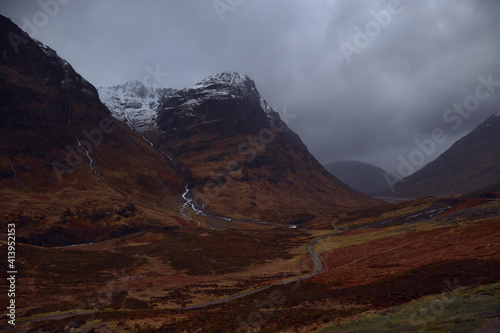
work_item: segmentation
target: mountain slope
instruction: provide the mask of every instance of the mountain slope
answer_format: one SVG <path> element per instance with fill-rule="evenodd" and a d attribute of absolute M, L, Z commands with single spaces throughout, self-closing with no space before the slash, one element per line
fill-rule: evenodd
<path fill-rule="evenodd" d="M 297 135 L 292 132 L 260 95 L 253 81 L 247 76 L 233 72 L 225 72 L 210 76 L 193 87 L 175 91 L 165 96 L 158 109 L 158 122 L 159 130 L 152 140 L 158 148 L 172 156 L 184 171 L 198 207 L 218 215 L 293 223 L 303 222 L 320 213 L 376 205 L 380 202 L 351 189 L 326 171 L 310 153 Z"/>
<path fill-rule="evenodd" d="M 352 188 L 363 193 L 372 193 L 385 190 L 388 186 L 385 176 L 386 171 L 374 165 L 357 161 L 343 160 L 345 161 L 336 161 L 324 165 L 325 169 L 327 170 L 339 179 L 347 184 Z"/>
<path fill-rule="evenodd" d="M 32 39 L 8 19 L 0 16 L 0 47 L 3 51 L 0 64 L 0 187 L 2 223 L 14 222 L 19 224 L 19 238 L 39 244 L 65 244 L 73 242 L 86 242 L 121 234 L 146 227 L 153 221 L 159 220 L 158 210 L 163 209 L 176 216 L 182 203 L 183 182 L 166 161 L 164 157 L 133 131 L 110 115 L 109 110 L 100 102 L 96 89 L 72 69 L 70 64 L 58 56 L 55 51 Z M 167 216 L 161 220 L 164 225 L 177 225 L 176 219 Z"/>
<path fill-rule="evenodd" d="M 476 190 L 500 182 L 500 110 L 480 124 L 470 133 L 458 141 L 448 150 L 436 159 L 414 174 L 406 178 L 395 186 L 396 191 L 393 193 L 387 192 L 387 194 L 406 197 L 417 197 L 432 196 L 445 197 Z"/>

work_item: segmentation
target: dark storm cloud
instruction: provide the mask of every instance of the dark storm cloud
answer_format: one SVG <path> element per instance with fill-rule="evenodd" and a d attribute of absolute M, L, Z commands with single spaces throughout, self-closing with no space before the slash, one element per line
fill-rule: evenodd
<path fill-rule="evenodd" d="M 399 155 L 406 157 L 417 148 L 415 141 L 428 139 L 435 128 L 443 128 L 449 138 L 443 143 L 436 144 L 436 150 L 425 162 L 433 159 L 500 107 L 500 88 L 490 97 L 481 101 L 478 109 L 455 130 L 442 119 L 446 110 L 474 95 L 479 76 L 500 81 L 500 44 L 498 34 L 500 30 L 500 2 L 495 0 L 473 1 L 460 0 L 434 1 L 401 0 L 399 4 L 388 1 L 322 0 L 312 1 L 294 0 L 219 0 L 218 12 L 213 1 L 73 1 L 41 0 L 45 4 L 61 3 L 56 13 L 42 26 L 38 27 L 35 37 L 53 48 L 95 86 L 119 84 L 132 79 L 143 80 L 151 69 L 169 73 L 160 85 L 178 88 L 194 84 L 208 75 L 225 70 L 238 71 L 252 76 L 264 98 L 276 109 L 296 116 L 289 123 L 322 163 L 340 159 L 357 159 L 377 164 L 393 171 L 397 168 Z M 34 1 L 13 1 L 0 4 L 0 12 L 21 26 L 32 23 L 44 6 Z M 371 28 L 369 40 L 347 58 L 341 48 L 342 43 L 356 47 L 357 30 L 366 33 L 366 27 Z M 373 12 L 380 14 L 380 23 L 376 23 Z M 392 13 L 389 18 L 380 13 Z"/>

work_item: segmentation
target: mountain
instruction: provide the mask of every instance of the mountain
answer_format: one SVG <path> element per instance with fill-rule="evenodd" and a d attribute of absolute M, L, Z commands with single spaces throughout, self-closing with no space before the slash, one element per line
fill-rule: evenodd
<path fill-rule="evenodd" d="M 376 205 L 380 202 L 351 189 L 326 171 L 310 153 L 300 139 L 260 95 L 254 83 L 248 76 L 233 72 L 224 72 L 210 76 L 192 87 L 168 92 L 163 96 L 148 128 L 141 128 L 154 146 L 175 161 L 188 184 L 193 200 L 192 208 L 199 213 L 226 216 L 233 218 L 292 223 L 300 223 L 311 219 L 321 213 Z M 121 112 L 115 105 L 104 100 L 114 114 Z M 137 109 L 130 109 L 126 112 L 129 119 L 136 117 Z"/>
<path fill-rule="evenodd" d="M 188 215 L 221 215 L 227 220 L 234 218 L 297 224 L 310 220 L 322 213 L 375 205 L 379 202 L 353 190 L 329 174 L 308 151 L 297 135 L 290 130 L 260 96 L 253 81 L 246 76 L 235 73 L 222 73 L 209 77 L 193 87 L 180 90 L 148 88 L 136 81 L 120 86 L 99 89 L 108 106 L 101 102 L 97 89 L 77 73 L 68 62 L 58 56 L 54 50 L 31 38 L 5 17 L 0 17 L 0 44 L 2 52 L 0 63 L 0 187 L 2 223 L 16 223 L 19 227 L 18 239 L 38 245 L 63 245 L 97 241 L 152 228 L 194 227 Z"/>
<path fill-rule="evenodd" d="M 500 270 L 500 208 L 496 199 L 500 197 L 500 183 L 461 198 L 444 199 L 426 198 L 375 207 L 380 202 L 352 189 L 327 172 L 261 96 L 250 77 L 230 72 L 213 75 L 191 88 L 163 92 L 131 82 L 105 96 L 126 96 L 127 102 L 116 99 L 110 110 L 100 102 L 97 90 L 51 49 L 31 39 L 8 19 L 0 16 L 0 255 L 8 260 L 3 291 L 8 290 L 8 320 L 0 325 L 0 332 L 238 332 L 374 331 L 373 327 L 391 327 L 395 331 L 456 331 L 490 329 L 497 325 Z M 481 147 L 495 132 L 488 132 L 500 116 L 485 124 Z M 440 305 L 430 318 L 420 309 L 428 309 L 431 303 Z M 481 152 L 486 162 L 492 160 L 491 148 Z M 304 223 L 304 228 L 291 228 L 285 223 Z M 112 116 L 121 112 L 127 125 Z M 57 8 L 40 2 L 45 12 Z M 133 98 L 137 107 L 128 107 Z"/>
<path fill-rule="evenodd" d="M 96 89 L 76 72 L 67 61 L 60 58 L 54 50 L 32 39 L 8 19 L 0 15 L 0 100 L 0 214 L 2 223 L 17 223 L 18 238 L 27 242 L 48 245 L 66 244 L 76 242 L 91 242 L 150 227 L 154 225 L 177 227 L 183 200 L 184 182 L 174 170 L 167 159 L 136 133 L 114 118 L 100 100 Z"/>
<path fill-rule="evenodd" d="M 382 191 L 389 187 L 385 178 L 386 171 L 383 169 L 374 165 L 357 161 L 344 160 L 342 161 L 337 161 L 329 163 L 325 165 L 326 170 L 327 170 L 339 179 L 347 184 L 352 188 L 363 193 L 372 193 Z"/>
<path fill-rule="evenodd" d="M 397 184 L 393 193 L 389 191 L 385 194 L 406 197 L 422 197 L 427 196 L 446 197 L 474 191 L 500 182 L 500 111 L 491 116 L 478 126 L 470 133 L 456 142 L 452 147 L 435 160 Z"/>
<path fill-rule="evenodd" d="M 113 116 L 127 124 L 132 129 L 140 133 L 144 132 L 154 127 L 156 122 L 157 109 L 161 98 L 174 89 L 164 88 L 159 88 L 147 87 L 139 81 L 131 81 L 121 85 L 117 85 L 109 87 L 98 87 L 99 98 L 113 111 Z"/>

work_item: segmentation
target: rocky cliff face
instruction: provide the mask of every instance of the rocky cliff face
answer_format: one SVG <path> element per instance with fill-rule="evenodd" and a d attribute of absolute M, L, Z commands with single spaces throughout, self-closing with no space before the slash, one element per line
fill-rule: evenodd
<path fill-rule="evenodd" d="M 93 109 L 95 114 L 110 116 L 109 112 L 99 100 L 96 89 L 88 82 L 75 72 L 69 63 L 58 56 L 54 50 L 32 39 L 9 20 L 2 17 L 0 23 L 0 44 L 3 51 L 1 62 L 3 88 L 0 97 L 2 101 L 2 117 L 0 121 L 0 128 L 48 128 L 61 125 L 67 125 L 72 116 L 75 119 L 81 116 L 78 110 L 79 106 Z M 42 100 L 46 102 L 43 108 L 40 104 Z M 31 82 L 22 82 L 27 78 L 31 79 Z M 50 94 L 44 94 L 47 90 Z M 46 112 L 48 108 L 51 112 Z"/>
<path fill-rule="evenodd" d="M 0 195 L 2 199 L 0 214 L 2 223 L 18 222 L 19 238 L 41 245 L 52 245 L 94 241 L 149 227 L 149 221 L 157 221 L 158 225 L 177 225 L 175 218 L 164 216 L 160 221 L 153 211 L 165 211 L 174 216 L 179 215 L 184 184 L 162 155 L 134 132 L 112 117 L 109 111 L 100 101 L 96 89 L 76 72 L 69 63 L 59 57 L 55 51 L 29 37 L 8 19 L 0 15 L 0 134 Z"/>
<path fill-rule="evenodd" d="M 227 72 L 214 75 L 207 78 L 193 87 L 177 91 L 169 95 L 162 101 L 159 111 L 159 126 L 164 131 L 185 137 L 190 134 L 184 130 L 196 128 L 215 132 L 220 131 L 230 131 L 257 134 L 261 128 L 269 127 L 269 121 L 268 116 L 271 111 L 268 107 L 267 112 L 262 112 L 263 101 L 257 91 L 254 83 L 246 76 L 236 73 Z"/>
<path fill-rule="evenodd" d="M 263 129 L 271 129 L 277 132 L 282 132 L 298 145 L 304 146 L 297 135 L 291 131 L 281 119 L 278 113 L 272 109 L 260 95 L 253 81 L 248 76 L 233 72 L 223 72 L 211 76 L 190 88 L 178 90 L 166 95 L 158 109 L 158 124 L 162 131 L 166 133 L 169 141 L 173 135 L 185 137 L 190 135 L 191 130 L 197 128 L 197 130 L 230 135 L 236 133 L 246 133 L 256 135 Z"/>

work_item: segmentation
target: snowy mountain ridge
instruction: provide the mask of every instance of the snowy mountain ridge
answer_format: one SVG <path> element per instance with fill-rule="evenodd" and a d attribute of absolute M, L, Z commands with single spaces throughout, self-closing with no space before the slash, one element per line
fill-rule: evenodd
<path fill-rule="evenodd" d="M 165 97 L 170 99 L 182 101 L 182 105 L 175 105 L 176 109 L 181 107 L 183 116 L 196 119 L 199 115 L 192 111 L 206 100 L 221 100 L 234 99 L 241 95 L 248 99 L 257 102 L 270 120 L 279 118 L 278 113 L 272 109 L 260 95 L 253 80 L 246 75 L 235 72 L 223 72 L 209 76 L 193 86 L 178 90 L 167 88 L 159 88 L 147 87 L 139 81 L 130 81 L 122 85 L 107 87 L 98 87 L 99 98 L 110 110 L 115 117 L 124 122 L 135 131 L 142 133 L 157 127 L 158 109 Z"/>
<path fill-rule="evenodd" d="M 114 117 L 126 123 L 132 129 L 140 133 L 142 133 L 156 127 L 157 108 L 162 98 L 175 90 L 168 88 L 160 88 L 148 87 L 136 80 L 130 81 L 122 85 L 117 85 L 109 87 L 99 87 L 98 92 L 101 100 L 110 110 Z"/>
<path fill-rule="evenodd" d="M 194 107 L 200 104 L 202 100 L 213 99 L 220 100 L 237 98 L 237 95 L 242 95 L 250 99 L 258 98 L 259 103 L 267 115 L 269 119 L 272 119 L 274 111 L 260 95 L 253 80 L 249 76 L 236 72 L 227 71 L 211 75 L 193 86 L 179 90 L 168 96 L 173 98 L 176 94 L 179 97 L 185 96 L 188 92 L 192 94 L 193 91 L 198 91 L 196 98 L 192 98 L 185 102 L 183 106 L 190 106 Z"/>

